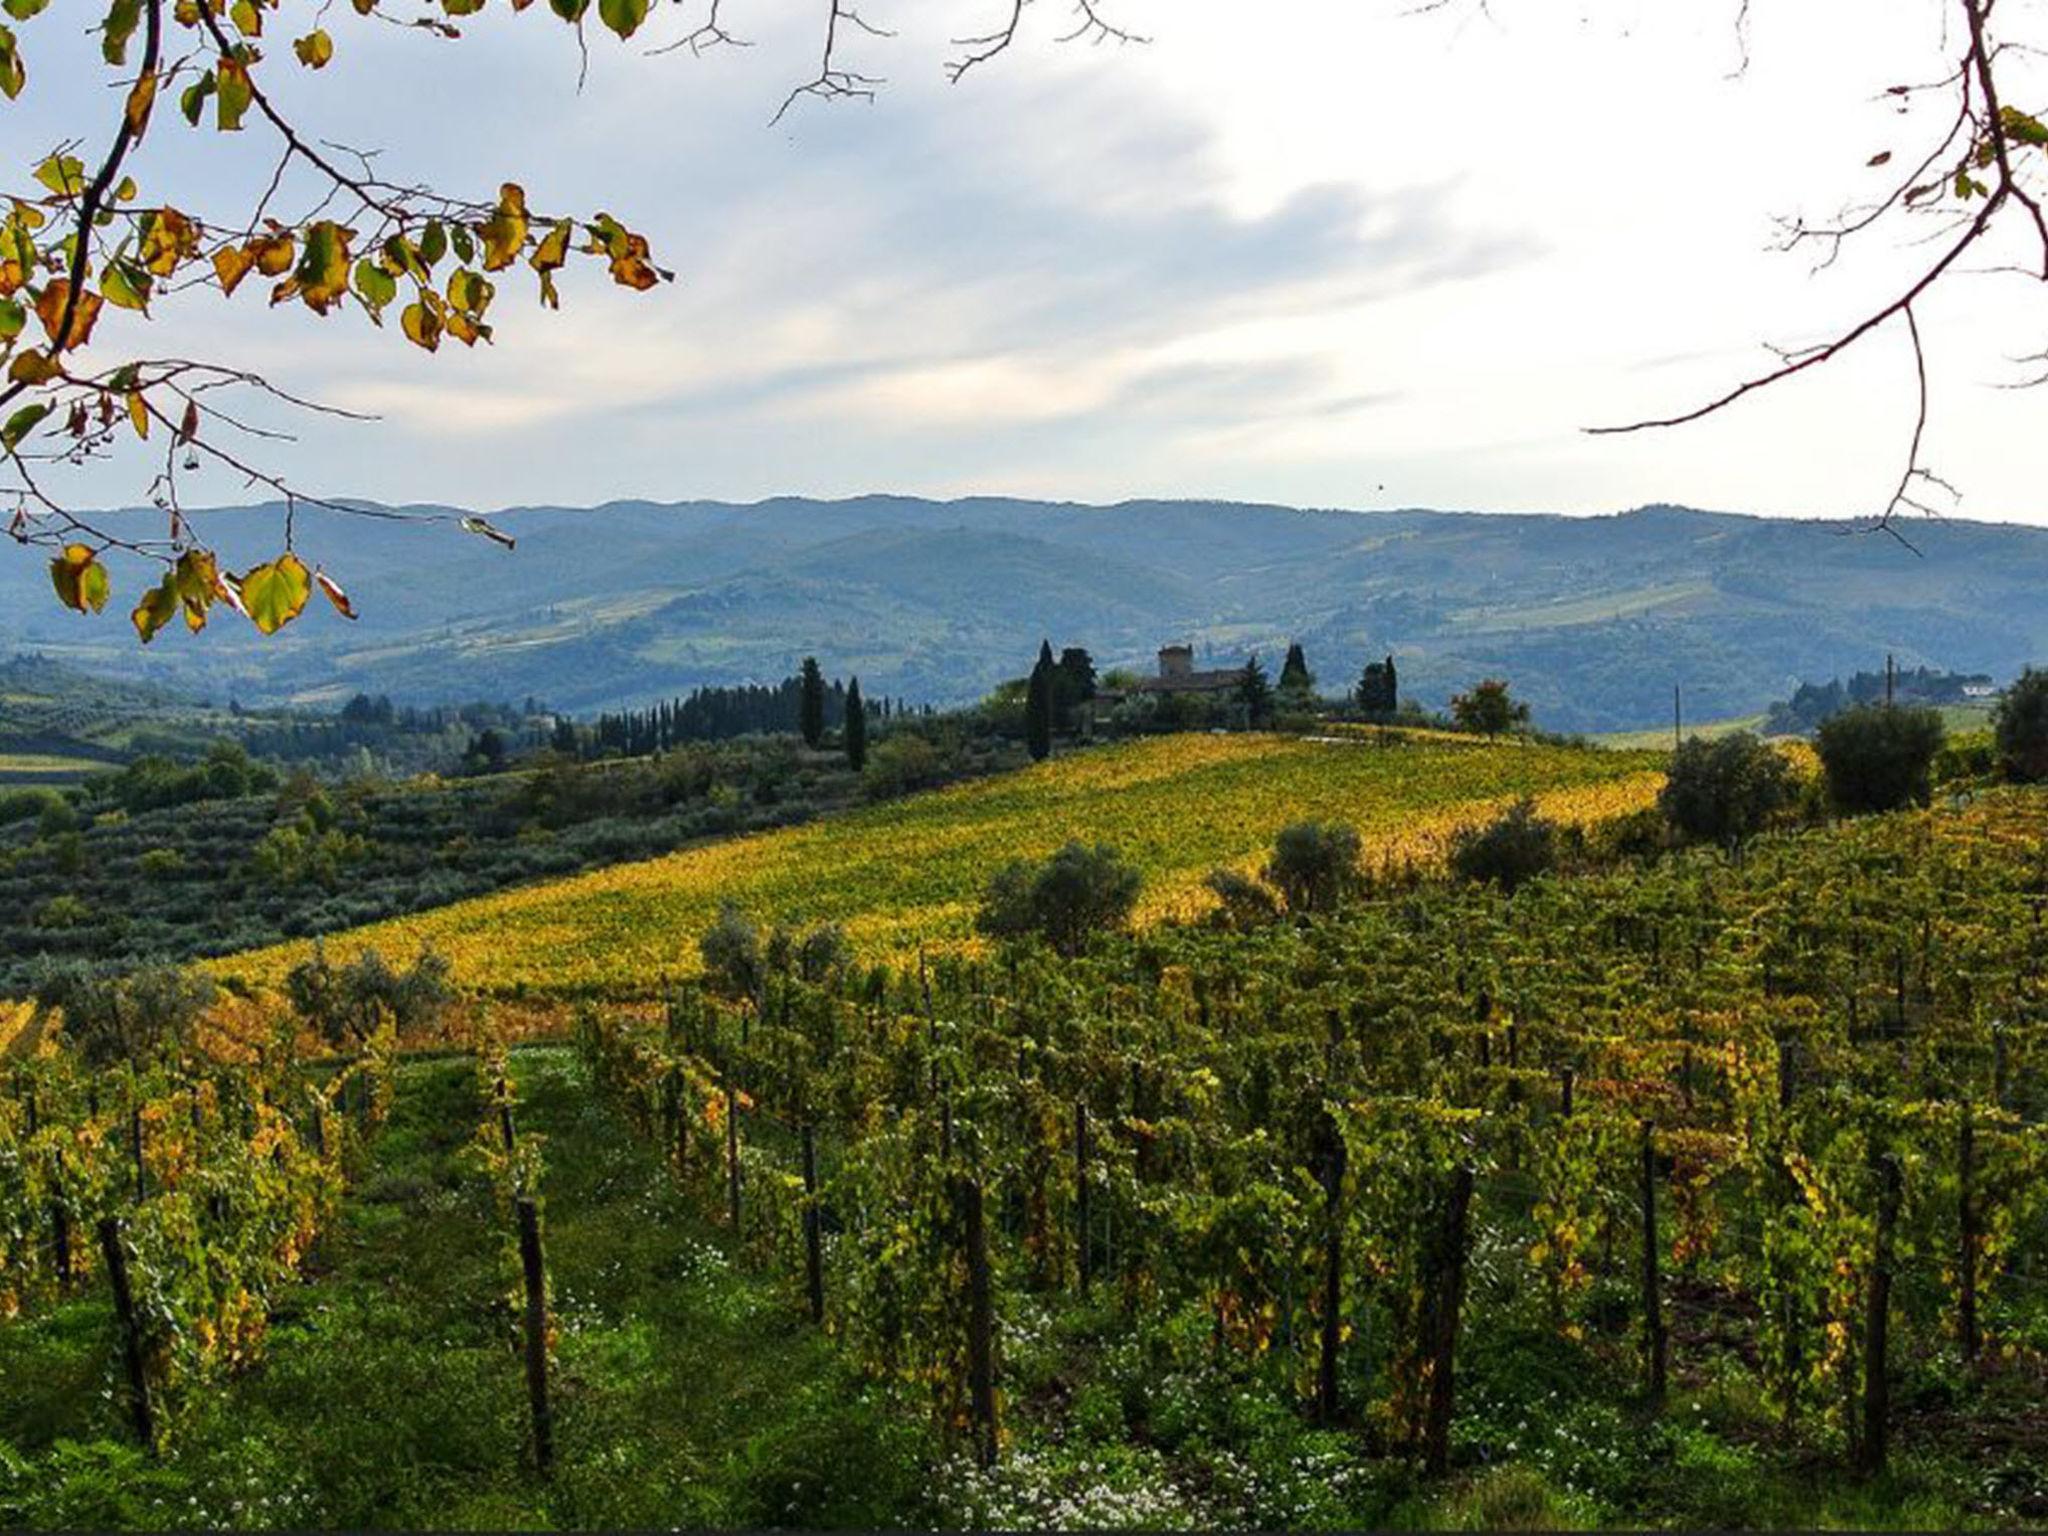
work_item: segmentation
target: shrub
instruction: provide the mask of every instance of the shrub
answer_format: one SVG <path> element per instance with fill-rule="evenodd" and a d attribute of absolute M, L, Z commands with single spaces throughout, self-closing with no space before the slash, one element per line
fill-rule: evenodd
<path fill-rule="evenodd" d="M 0 793 L 0 825 L 38 819 L 51 814 L 69 818 L 70 805 L 57 790 L 45 787 L 35 787 Z M 65 829 L 76 823 L 74 818 L 67 820 Z"/>
<path fill-rule="evenodd" d="M 1058 953 L 1069 957 L 1081 953 L 1092 935 L 1126 927 L 1141 886 L 1141 876 L 1109 845 L 1086 846 L 1072 841 L 1042 863 L 1017 861 L 1004 866 L 992 877 L 975 923 L 979 932 L 1004 940 L 1039 935 Z"/>
<path fill-rule="evenodd" d="M 199 1022 L 216 997 L 215 984 L 201 973 L 168 966 L 152 967 L 121 977 L 75 965 L 45 970 L 37 980 L 34 997 L 41 1007 L 62 1009 L 65 1035 L 89 1065 L 108 1066 L 125 1062 L 142 1065 L 164 1052 L 181 1052 L 189 1046 Z"/>
<path fill-rule="evenodd" d="M 2048 780 L 2048 671 L 2028 667 L 2004 695 L 1995 714 L 1994 728 L 2001 769 L 2006 777 L 2016 782 L 2031 783 Z"/>
<path fill-rule="evenodd" d="M 795 956 L 797 973 L 804 981 L 814 984 L 823 984 L 849 967 L 853 958 L 852 948 L 842 928 L 838 924 L 826 923 L 814 927 L 805 934 L 797 946 Z"/>
<path fill-rule="evenodd" d="M 1263 877 L 1280 892 L 1291 914 L 1329 912 L 1360 885 L 1360 836 L 1353 827 L 1337 823 L 1302 822 L 1288 826 L 1279 833 Z"/>
<path fill-rule="evenodd" d="M 88 925 L 92 919 L 92 910 L 84 900 L 75 894 L 67 892 L 51 897 L 36 910 L 36 923 L 46 929 L 72 929 Z"/>
<path fill-rule="evenodd" d="M 890 735 L 870 749 L 862 778 L 864 790 L 871 798 L 882 799 L 904 794 L 935 782 L 942 772 L 938 751 L 921 735 L 905 732 Z"/>
<path fill-rule="evenodd" d="M 1266 886 L 1237 870 L 1219 867 L 1210 871 L 1203 883 L 1218 898 L 1219 906 L 1214 915 L 1219 926 L 1235 929 L 1246 929 L 1272 921 L 1279 914 L 1279 904 L 1272 891 Z"/>
<path fill-rule="evenodd" d="M 758 996 L 764 972 L 764 961 L 760 935 L 752 921 L 733 903 L 727 901 L 721 907 L 717 920 L 700 938 L 699 947 L 708 982 L 714 989 L 732 997 L 740 998 Z"/>
<path fill-rule="evenodd" d="M 163 881 L 175 877 L 185 866 L 184 856 L 177 848 L 161 847 L 148 850 L 138 858 L 138 869 L 144 877 L 153 881 Z"/>
<path fill-rule="evenodd" d="M 1488 825 L 1462 828 L 1453 837 L 1450 859 L 1452 871 L 1462 879 L 1495 883 L 1510 895 L 1524 884 L 1551 869 L 1556 861 L 1557 828 L 1554 823 L 1538 815 L 1533 800 L 1525 797 Z"/>
<path fill-rule="evenodd" d="M 1667 781 L 1659 796 L 1659 808 L 1675 830 L 1688 839 L 1713 842 L 1732 848 L 1763 829 L 1795 796 L 1796 788 L 1791 768 L 1784 755 L 1751 732 L 1741 731 L 1711 741 L 1696 737 L 1683 741 L 1673 757 Z"/>
<path fill-rule="evenodd" d="M 1880 812 L 1912 805 L 1925 805 L 1931 797 L 1931 770 L 1934 757 L 1943 744 L 1944 730 L 1940 714 L 1931 708 L 1868 704 L 1845 710 L 1822 723 L 1816 739 L 1830 801 L 1838 811 L 1848 814 Z"/>
<path fill-rule="evenodd" d="M 409 970 L 395 971 L 375 948 L 365 949 L 345 966 L 332 966 L 322 945 L 316 942 L 311 956 L 290 970 L 284 988 L 295 1012 L 332 1047 L 363 1043 L 387 1017 L 401 1036 L 417 1036 L 429 1033 L 453 998 L 447 959 L 434 951 L 424 948 Z"/>

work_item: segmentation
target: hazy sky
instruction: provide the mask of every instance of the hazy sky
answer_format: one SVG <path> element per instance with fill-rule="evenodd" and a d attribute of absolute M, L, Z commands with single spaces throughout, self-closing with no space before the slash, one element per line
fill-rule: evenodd
<path fill-rule="evenodd" d="M 1411 16 L 1402 0 L 1101 0 L 1147 47 L 1059 47 L 1065 0 L 1034 0 L 1019 48 L 949 87 L 947 38 L 997 20 L 1003 0 L 869 0 L 864 14 L 901 35 L 852 45 L 846 59 L 889 80 L 874 105 L 805 101 L 767 127 L 782 94 L 812 68 L 821 8 L 814 0 L 725 0 L 729 26 L 758 46 L 699 58 L 646 50 L 689 29 L 703 4 L 668 9 L 630 46 L 592 28 L 588 84 L 577 94 L 575 38 L 539 6 L 517 17 L 499 0 L 452 46 L 328 11 L 340 53 L 321 76 L 275 62 L 272 89 L 305 123 L 454 190 L 521 180 L 536 208 L 614 211 L 648 234 L 678 283 L 638 297 L 576 273 L 559 314 L 541 312 L 523 270 L 500 285 L 495 345 L 428 357 L 364 323 L 269 310 L 252 282 L 233 303 L 200 292 L 162 310 L 143 338 L 103 325 L 94 353 L 125 346 L 246 360 L 295 390 L 383 416 L 371 427 L 313 423 L 266 460 L 314 492 L 471 505 L 886 491 L 1057 497 L 1214 496 L 1321 505 L 1608 511 L 1656 499 L 1767 513 L 1853 515 L 1881 506 L 1898 471 L 1914 404 L 1903 338 L 1880 335 L 1844 363 L 1701 427 L 1624 439 L 1585 437 L 1581 427 L 1690 405 L 1770 360 L 1761 343 L 1810 341 L 1890 293 L 1916 253 L 1871 243 L 1817 276 L 1809 256 L 1771 250 L 1778 216 L 1825 216 L 1881 184 L 1864 162 L 1886 148 L 1903 160 L 1933 123 L 1879 102 L 1884 86 L 1941 72 L 1945 49 L 1933 1 L 1753 0 L 1745 72 L 1732 0 L 1596 0 Z M 2008 357 L 2040 348 L 2038 285 L 1985 274 L 1924 310 L 1936 395 L 1929 448 L 1974 517 L 2048 522 L 2041 395 L 1994 388 L 2021 376 Z M 193 134 L 162 111 L 144 162 L 198 212 L 238 216 L 260 188 L 268 145 Z M 83 126 L 55 63 L 38 73 L 14 120 L 41 144 Z M 132 499 L 148 472 L 133 460 L 73 482 L 81 502 Z M 43 47 L 83 18 L 56 7 L 24 30 Z M 209 472 L 214 500 L 243 499 L 242 488 Z"/>

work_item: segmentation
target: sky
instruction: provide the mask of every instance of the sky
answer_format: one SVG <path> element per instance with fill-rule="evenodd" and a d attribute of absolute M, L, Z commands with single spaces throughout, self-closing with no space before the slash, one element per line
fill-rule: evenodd
<path fill-rule="evenodd" d="M 1948 52 L 1937 1 L 1752 0 L 1741 32 L 1738 0 L 1599 0 L 1413 11 L 1407 0 L 1099 0 L 1143 45 L 1066 43 L 1067 0 L 1032 0 L 1018 47 L 949 85 L 950 39 L 1000 20 L 1003 0 L 869 0 L 862 14 L 897 35 L 853 40 L 845 61 L 886 79 L 873 103 L 801 100 L 770 126 L 785 93 L 812 72 L 823 9 L 813 0 L 725 0 L 724 19 L 752 48 L 651 54 L 701 20 L 703 1 L 667 7 L 628 45 L 592 27 L 583 87 L 574 35 L 545 12 L 494 2 L 451 44 L 327 9 L 336 61 L 316 76 L 281 58 L 267 68 L 279 103 L 306 127 L 449 191 L 520 181 L 537 209 L 610 210 L 647 235 L 678 281 L 638 296 L 574 269 L 559 313 L 543 312 L 523 271 L 500 284 L 493 344 L 428 356 L 367 323 L 198 290 L 103 324 L 92 351 L 202 354 L 257 369 L 286 390 L 378 417 L 361 424 L 251 409 L 298 440 L 261 448 L 261 462 L 313 494 L 472 506 L 883 492 L 1079 499 L 1210 497 L 1311 505 L 1603 513 L 1657 501 L 1774 515 L 1858 517 L 1881 509 L 1899 475 L 1916 400 L 1904 336 L 1881 333 L 1835 364 L 1698 426 L 1616 438 L 1583 430 L 1692 406 L 1887 299 L 1925 249 L 1875 235 L 1816 273 L 1812 253 L 1777 250 L 1781 218 L 1825 219 L 1885 186 L 1874 153 L 1908 159 L 1940 108 L 1901 115 L 1883 89 L 1940 73 Z M 2009 389 L 2042 328 L 2038 282 L 1971 272 L 1923 307 L 1932 392 L 1927 459 L 1960 490 L 1959 516 L 2048 524 L 2041 393 Z M 238 220 L 262 188 L 272 149 L 259 132 L 198 135 L 161 110 L 142 155 L 143 196 Z M 37 48 L 10 147 L 100 133 L 76 81 L 99 77 L 73 7 L 56 6 L 21 31 Z M 135 500 L 151 471 L 128 455 L 77 472 L 62 490 L 81 506 Z M 186 495 L 234 503 L 247 489 L 209 469 Z"/>

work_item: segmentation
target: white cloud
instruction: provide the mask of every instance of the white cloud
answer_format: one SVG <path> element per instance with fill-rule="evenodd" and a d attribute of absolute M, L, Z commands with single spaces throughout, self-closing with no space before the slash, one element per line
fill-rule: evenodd
<path fill-rule="evenodd" d="M 1895 340 L 1880 337 L 1818 378 L 1694 430 L 1592 439 L 1582 427 L 1694 403 L 1761 361 L 1760 341 L 1808 341 L 1890 292 L 1916 253 L 1872 245 L 1816 278 L 1807 259 L 1770 252 L 1773 215 L 1828 212 L 1860 187 L 1874 149 L 1907 150 L 1912 129 L 1877 94 L 1935 67 L 1938 7 L 1827 0 L 1750 8 L 1749 67 L 1737 74 L 1736 5 L 1627 0 L 1413 16 L 1394 0 L 1105 0 L 1155 41 L 1143 48 L 1055 47 L 1064 8 L 1039 0 L 1026 43 L 949 88 L 938 71 L 948 42 L 1000 5 L 873 0 L 899 39 L 857 44 L 888 84 L 874 106 L 802 102 L 772 131 L 765 120 L 809 63 L 814 7 L 728 6 L 758 48 L 652 59 L 593 34 L 590 84 L 577 96 L 573 40 L 545 15 L 486 12 L 459 46 L 334 19 L 342 54 L 322 77 L 292 77 L 288 103 L 328 136 L 384 141 L 387 159 L 452 187 L 522 179 L 537 204 L 613 209 L 646 229 L 681 281 L 645 297 L 570 281 L 561 315 L 540 313 L 525 281 L 502 284 L 494 347 L 421 357 L 392 333 L 196 296 L 185 319 L 168 306 L 148 345 L 246 356 L 289 388 L 383 415 L 375 428 L 309 420 L 277 466 L 322 490 L 400 500 L 597 502 L 612 496 L 971 491 L 1089 497 L 1200 493 L 1310 502 L 1597 511 L 1657 499 L 1790 514 L 1867 512 L 1889 487 L 1910 402 Z M 2048 520 L 2029 456 L 2036 397 L 1988 391 L 2041 328 L 2032 292 L 1984 278 L 1925 308 L 1938 394 L 1929 443 L 1976 515 Z M 197 140 L 174 123 L 151 148 L 180 194 L 232 206 L 268 168 L 247 142 L 214 171 L 192 169 Z M 87 479 L 98 500 L 131 498 L 139 483 L 133 463 Z M 46 91 L 23 143 L 71 120 Z"/>

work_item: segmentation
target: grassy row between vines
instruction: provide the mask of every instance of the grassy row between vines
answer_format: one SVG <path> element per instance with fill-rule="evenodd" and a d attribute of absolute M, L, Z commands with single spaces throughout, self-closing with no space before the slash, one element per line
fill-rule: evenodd
<path fill-rule="evenodd" d="M 815 822 L 515 890 L 330 936 L 324 943 L 338 960 L 372 946 L 401 957 L 429 944 L 451 957 L 459 984 L 497 999 L 643 998 L 699 968 L 696 940 L 726 900 L 764 924 L 840 922 L 864 959 L 900 959 L 924 945 L 938 950 L 971 947 L 974 907 L 991 871 L 1009 859 L 1042 855 L 1073 839 L 1114 844 L 1144 873 L 1140 924 L 1197 916 L 1211 901 L 1202 878 L 1217 865 L 1255 870 L 1281 827 L 1308 818 L 1348 821 L 1363 833 L 1369 862 L 1429 864 L 1441 858 L 1452 834 L 1528 794 L 1553 818 L 1584 825 L 1649 805 L 1663 779 L 1657 755 L 1386 732 L 1333 742 L 1272 735 L 1176 735 L 1058 757 L 1033 768 Z M 214 962 L 215 973 L 253 987 L 274 986 L 311 947 L 300 941 Z"/>

